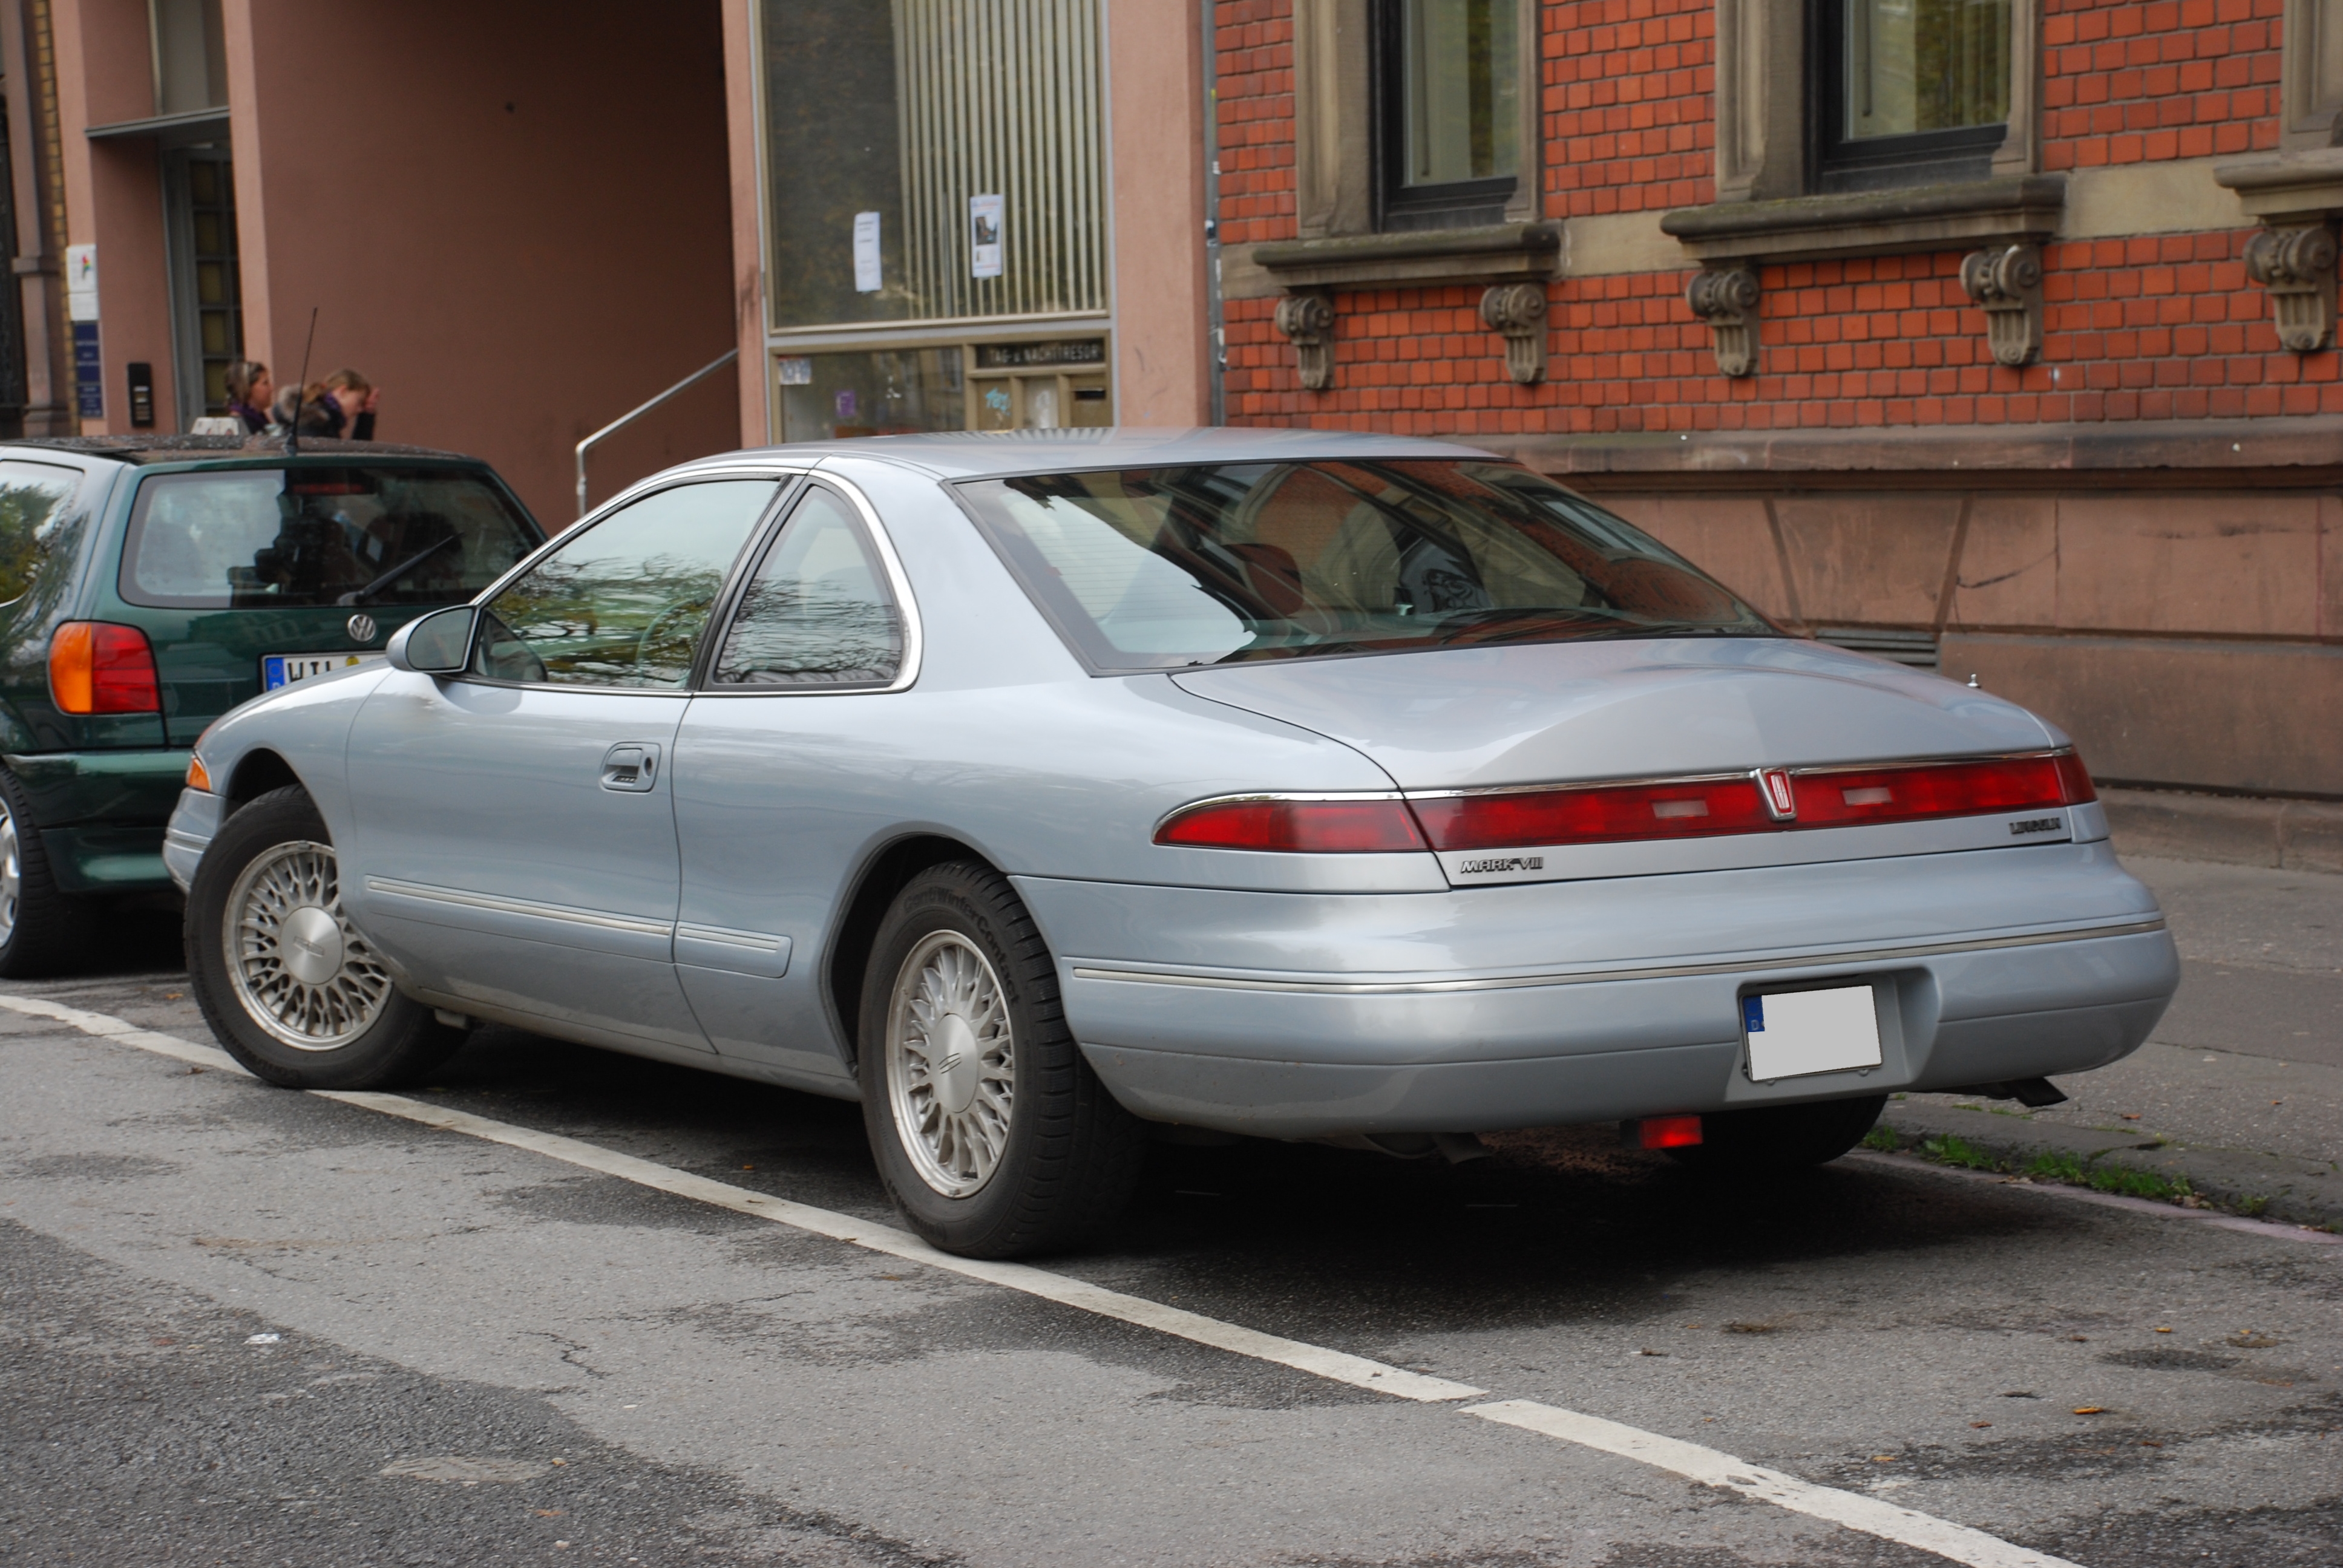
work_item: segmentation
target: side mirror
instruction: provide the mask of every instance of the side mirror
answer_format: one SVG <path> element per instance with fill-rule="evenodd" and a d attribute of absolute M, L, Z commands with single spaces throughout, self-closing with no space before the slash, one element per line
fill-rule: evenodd
<path fill-rule="evenodd" d="M 388 662 L 396 669 L 436 675 L 450 675 L 463 672 L 468 663 L 478 615 L 475 606 L 460 606 L 430 613 L 407 623 L 393 635 L 386 648 Z"/>

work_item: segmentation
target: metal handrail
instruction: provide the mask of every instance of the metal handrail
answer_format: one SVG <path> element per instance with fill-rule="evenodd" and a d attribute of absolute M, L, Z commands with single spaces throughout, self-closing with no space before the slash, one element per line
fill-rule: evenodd
<path fill-rule="evenodd" d="M 588 454 L 595 445 L 738 358 L 737 346 L 704 367 L 580 441 L 576 447 L 576 483 L 578 517 L 584 518 L 588 508 Z"/>

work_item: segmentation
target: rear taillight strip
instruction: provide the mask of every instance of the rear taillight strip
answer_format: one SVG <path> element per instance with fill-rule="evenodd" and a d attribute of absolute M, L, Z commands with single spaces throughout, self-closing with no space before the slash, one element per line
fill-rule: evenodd
<path fill-rule="evenodd" d="M 1683 839 L 1911 821 L 2062 808 L 2097 799 L 2087 773 L 2071 749 L 1982 758 L 1919 759 L 1534 787 L 1508 786 L 1410 793 L 1264 794 L 1215 798 L 1180 808 L 1158 823 L 1154 842 L 1178 847 L 1327 853 L 1478 850 Z"/>

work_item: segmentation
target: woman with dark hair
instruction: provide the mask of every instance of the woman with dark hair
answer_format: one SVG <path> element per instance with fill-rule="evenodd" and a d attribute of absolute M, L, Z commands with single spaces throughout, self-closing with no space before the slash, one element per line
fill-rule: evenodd
<path fill-rule="evenodd" d="M 258 434 L 271 424 L 271 406 L 277 392 L 265 364 L 239 359 L 228 367 L 224 377 L 228 398 L 226 413 L 241 421 L 248 434 Z"/>

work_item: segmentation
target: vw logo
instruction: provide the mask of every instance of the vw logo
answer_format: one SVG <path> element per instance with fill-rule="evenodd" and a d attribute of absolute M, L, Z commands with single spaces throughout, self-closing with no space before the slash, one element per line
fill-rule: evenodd
<path fill-rule="evenodd" d="M 377 628 L 376 621 L 370 615 L 360 613 L 352 615 L 347 620 L 346 629 L 351 639 L 363 643 L 372 640 L 376 636 Z"/>

